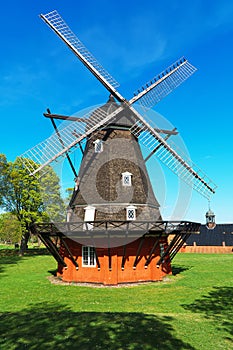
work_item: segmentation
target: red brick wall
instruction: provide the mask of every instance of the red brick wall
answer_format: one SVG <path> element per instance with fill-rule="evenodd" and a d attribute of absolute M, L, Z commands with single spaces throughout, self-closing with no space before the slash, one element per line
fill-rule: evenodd
<path fill-rule="evenodd" d="M 180 252 L 191 253 L 232 253 L 233 251 L 233 247 L 231 246 L 186 246 L 180 250 Z"/>

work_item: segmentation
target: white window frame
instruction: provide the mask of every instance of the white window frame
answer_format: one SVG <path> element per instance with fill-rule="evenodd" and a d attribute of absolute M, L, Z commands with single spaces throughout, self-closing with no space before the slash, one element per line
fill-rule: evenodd
<path fill-rule="evenodd" d="M 123 172 L 122 175 L 122 185 L 126 187 L 130 187 L 132 184 L 132 173 L 128 172 Z M 127 178 L 127 182 L 126 180 Z"/>
<path fill-rule="evenodd" d="M 103 141 L 101 139 L 97 139 L 92 143 L 94 144 L 95 152 L 95 153 L 99 153 L 103 152 Z"/>
<path fill-rule="evenodd" d="M 82 267 L 96 267 L 96 256 L 94 247 L 90 246 L 82 246 Z"/>
<path fill-rule="evenodd" d="M 131 221 L 136 220 L 136 211 L 137 207 L 133 206 L 129 206 L 127 207 L 126 208 L 126 219 L 127 221 Z M 132 216 L 133 213 L 133 218 Z"/>

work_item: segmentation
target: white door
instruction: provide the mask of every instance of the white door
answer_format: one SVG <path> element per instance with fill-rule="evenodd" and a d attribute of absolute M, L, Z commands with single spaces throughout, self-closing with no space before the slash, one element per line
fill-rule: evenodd
<path fill-rule="evenodd" d="M 84 208 L 85 212 L 84 217 L 84 221 L 91 221 L 93 222 L 95 218 L 95 212 L 96 208 L 91 206 L 88 206 Z M 83 227 L 84 230 L 89 229 L 87 230 L 92 230 L 93 228 L 93 224 L 91 223 L 87 223 L 89 224 L 84 224 Z"/>

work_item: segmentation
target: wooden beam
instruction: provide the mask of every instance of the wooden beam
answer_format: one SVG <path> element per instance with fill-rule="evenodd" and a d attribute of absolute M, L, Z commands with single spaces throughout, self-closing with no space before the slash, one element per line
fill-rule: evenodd
<path fill-rule="evenodd" d="M 185 234 L 184 237 L 182 237 L 180 244 L 174 249 L 173 250 L 171 254 L 169 254 L 170 260 L 171 262 L 175 256 L 179 251 L 180 249 L 186 241 L 191 234 L 191 232 L 190 234 L 189 232 Z"/>
<path fill-rule="evenodd" d="M 154 253 L 154 252 L 158 245 L 161 237 L 163 233 L 162 231 L 159 236 L 155 241 L 151 250 L 148 258 L 147 259 L 145 264 L 144 267 L 147 268 L 151 261 L 152 256 Z"/>
<path fill-rule="evenodd" d="M 108 248 L 108 254 L 109 264 L 109 268 L 110 272 L 112 269 L 112 263 L 111 254 L 111 250 L 112 249 Z"/>
<path fill-rule="evenodd" d="M 98 270 L 100 270 L 100 263 L 98 257 L 96 248 L 94 247 L 95 254 L 97 266 L 98 266 Z"/>
<path fill-rule="evenodd" d="M 123 249 L 123 254 L 122 258 L 121 269 L 124 270 L 124 269 L 126 258 L 125 259 L 126 253 L 126 244 L 124 244 Z"/>
<path fill-rule="evenodd" d="M 81 142 L 79 142 L 80 149 L 82 153 L 83 156 L 84 152 Z"/>
<path fill-rule="evenodd" d="M 63 267 L 67 267 L 67 266 L 64 260 L 60 254 L 57 248 L 51 240 L 48 235 L 42 235 L 38 234 L 39 237 L 49 251 L 58 263 L 60 263 Z"/>
<path fill-rule="evenodd" d="M 86 118 L 75 117 L 62 115 L 47 113 L 42 114 L 47 118 L 51 118 L 61 120 L 68 120 L 80 122 L 86 122 Z"/>
<path fill-rule="evenodd" d="M 140 253 L 145 239 L 145 235 L 143 235 L 140 240 L 140 242 L 136 255 L 133 266 L 133 269 L 136 269 L 136 266 L 138 262 L 138 258 Z"/>
<path fill-rule="evenodd" d="M 52 113 L 51 115 L 49 108 L 48 110 L 48 115 L 51 121 L 58 138 L 59 141 L 63 148 L 65 148 L 65 146 L 59 131 L 57 128 L 56 124 L 53 117 L 52 118 Z M 72 170 L 75 177 L 76 179 L 77 177 L 78 176 L 74 166 L 70 157 L 68 153 L 69 152 L 65 152 L 66 156 Z"/>
<path fill-rule="evenodd" d="M 159 267 L 163 261 L 166 256 L 170 253 L 174 246 L 176 246 L 180 240 L 182 235 L 181 233 L 177 234 L 176 234 L 172 241 L 170 243 L 167 248 L 162 255 L 157 263 L 157 267 Z"/>
<path fill-rule="evenodd" d="M 65 238 L 64 240 L 61 236 L 60 239 L 64 246 L 66 250 L 67 251 L 70 258 L 72 262 L 76 268 L 77 271 L 79 268 L 79 266 L 73 255 L 68 246 L 65 240 Z"/>
<path fill-rule="evenodd" d="M 177 135 L 178 133 L 177 129 L 175 128 L 172 130 L 168 130 L 155 128 L 153 129 L 159 133 L 161 133 L 169 135 Z"/>
<path fill-rule="evenodd" d="M 155 153 L 162 147 L 162 143 L 161 143 L 155 147 L 145 159 L 144 162 L 145 160 L 145 162 L 149 160 L 150 157 L 151 159 L 151 156 Z M 177 129 L 175 128 L 169 133 L 167 133 L 167 136 L 163 139 L 166 141 L 173 135 L 175 135 L 179 132 L 174 131 Z M 159 131 L 161 132 L 162 130 L 158 129 L 154 129 L 159 132 Z M 165 133 L 165 130 L 163 130 L 164 131 Z"/>

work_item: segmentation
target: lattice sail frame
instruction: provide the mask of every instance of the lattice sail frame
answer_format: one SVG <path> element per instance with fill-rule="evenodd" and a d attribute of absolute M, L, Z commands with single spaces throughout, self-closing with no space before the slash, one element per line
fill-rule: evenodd
<path fill-rule="evenodd" d="M 156 152 L 157 157 L 184 181 L 205 197 L 209 198 L 211 194 L 215 192 L 216 187 L 209 178 L 205 175 L 191 162 L 186 160 L 175 151 L 161 136 L 155 129 L 151 121 L 147 121 L 142 115 L 133 108 L 132 104 L 139 100 L 143 107 L 150 108 L 183 82 L 197 70 L 183 57 L 154 78 L 141 89 L 138 92 L 131 100 L 127 101 L 115 88 L 118 84 L 102 66 L 97 61 L 70 29 L 60 15 L 55 10 L 45 15 L 40 16 L 49 26 L 66 44 L 82 62 L 111 93 L 116 99 L 122 103 L 117 110 L 107 116 L 103 111 L 95 114 L 95 118 L 89 118 L 90 114 L 84 116 L 87 120 L 86 125 L 77 123 L 73 123 L 59 132 L 64 141 L 63 145 L 57 140 L 55 134 L 48 139 L 22 155 L 25 160 L 25 164 L 32 175 L 39 171 L 42 171 L 45 167 L 58 158 L 62 157 L 76 147 L 84 139 L 93 132 L 100 128 L 105 126 L 125 108 L 129 108 L 137 121 L 130 131 L 143 142 L 150 151 L 155 147 L 160 146 L 158 152 Z M 26 158 L 35 159 L 35 168 L 31 168 L 31 162 L 27 162 Z"/>
<path fill-rule="evenodd" d="M 44 15 L 42 13 L 40 16 L 45 22 L 65 43 L 82 62 L 97 78 L 111 93 L 116 92 L 115 87 L 118 87 L 120 84 L 102 67 L 96 59 L 87 49 L 83 44 L 77 37 L 56 10 L 48 13 Z"/>
<path fill-rule="evenodd" d="M 149 109 L 151 108 L 170 93 L 192 75 L 197 69 L 183 57 L 182 57 L 166 69 L 159 74 L 155 76 L 152 80 L 145 84 L 138 92 L 133 95 L 135 95 L 130 101 L 131 105 L 137 101 L 144 107 Z"/>
<path fill-rule="evenodd" d="M 43 170 L 48 165 L 62 157 L 66 157 L 66 152 L 73 152 L 85 138 L 87 138 L 90 134 L 96 130 L 96 126 L 100 127 L 107 124 L 118 113 L 124 109 L 120 106 L 118 109 L 109 115 L 99 108 L 98 111 L 94 108 L 84 115 L 82 118 L 86 120 L 82 122 L 73 122 L 69 123 L 65 128 L 59 129 L 59 135 L 63 142 L 62 144 L 58 138 L 56 133 L 55 133 L 47 139 L 43 141 L 21 155 L 23 161 L 30 174 L 30 175 L 34 175 L 39 171 L 42 176 Z M 33 163 L 29 161 L 33 159 Z"/>
<path fill-rule="evenodd" d="M 149 123 L 150 127 L 138 121 L 130 129 L 132 134 L 139 139 L 140 144 L 142 144 L 150 151 L 157 149 L 155 154 L 157 158 L 182 180 L 188 185 L 208 199 L 210 199 L 211 194 L 215 193 L 217 187 L 209 177 L 190 159 L 184 154 L 174 142 L 170 141 L 169 146 L 166 141 L 162 142 L 160 138 L 157 138 L 156 131 L 151 128 L 154 122 L 150 121 Z"/>

